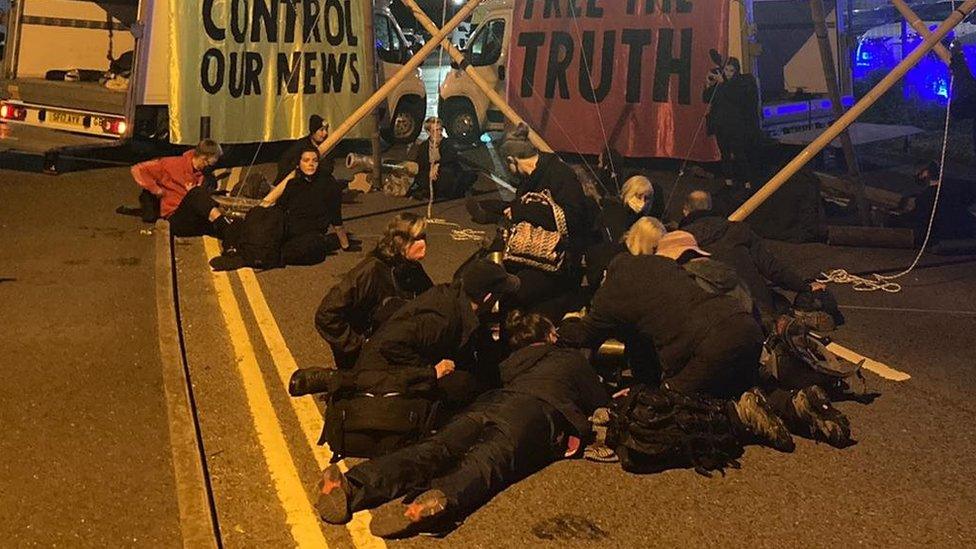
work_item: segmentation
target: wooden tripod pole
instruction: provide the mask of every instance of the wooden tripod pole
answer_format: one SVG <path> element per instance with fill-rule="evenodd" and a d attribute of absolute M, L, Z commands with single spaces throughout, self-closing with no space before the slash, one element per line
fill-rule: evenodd
<path fill-rule="evenodd" d="M 852 123 L 903 77 L 912 67 L 969 14 L 976 8 L 976 0 L 964 0 L 942 24 L 859 101 L 830 126 L 816 139 L 807 146 L 729 217 L 730 221 L 741 221 L 748 217 L 752 212 Z"/>
<path fill-rule="evenodd" d="M 365 43 L 364 62 L 367 71 L 366 81 L 371 93 L 375 93 L 378 86 L 374 23 L 373 2 L 362 2 L 362 9 L 364 20 L 364 39 Z M 371 155 L 373 160 L 372 179 L 373 188 L 378 188 L 382 185 L 381 176 L 380 138 L 379 133 L 380 122 L 378 112 L 373 117 L 373 122 L 370 129 Z"/>
<path fill-rule="evenodd" d="M 923 39 L 928 37 L 931 33 L 925 24 L 903 0 L 892 0 L 892 3 L 908 23 Z M 937 43 L 933 50 L 947 66 L 951 60 L 951 54 L 941 43 Z"/>
<path fill-rule="evenodd" d="M 843 108 L 834 59 L 827 32 L 825 8 L 823 0 L 810 0 L 809 2 L 820 54 L 825 79 L 835 118 L 839 118 L 843 113 Z M 845 129 L 840 135 L 841 143 L 849 175 L 853 180 L 853 193 L 861 225 L 869 225 L 869 212 L 870 207 L 866 198 L 863 183 L 860 178 L 860 174 L 858 162 L 849 132 Z"/>
<path fill-rule="evenodd" d="M 504 115 L 507 119 L 515 125 L 525 122 L 492 87 L 474 68 L 468 64 L 463 54 L 446 39 L 441 42 L 441 45 L 456 64 L 463 69 L 473 82 Z M 403 4 L 411 9 L 416 19 L 427 32 L 434 34 L 439 30 L 436 26 L 414 0 L 402 0 Z M 552 148 L 532 129 L 529 134 L 529 139 L 535 147 L 544 152 L 553 152 Z"/>
<path fill-rule="evenodd" d="M 357 124 L 367 115 L 375 109 L 392 91 L 398 85 L 411 73 L 417 69 L 423 62 L 438 46 L 439 42 L 443 40 L 462 22 L 472 13 L 482 0 L 468 0 L 466 4 L 405 64 L 358 108 L 330 134 L 320 148 L 325 152 L 329 151 Z M 374 47 L 370 43 L 367 47 Z"/>

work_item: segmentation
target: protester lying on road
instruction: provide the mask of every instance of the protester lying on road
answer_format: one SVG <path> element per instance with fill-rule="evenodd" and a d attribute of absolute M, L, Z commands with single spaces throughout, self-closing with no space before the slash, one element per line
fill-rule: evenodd
<path fill-rule="evenodd" d="M 347 369 L 353 367 L 365 342 L 384 320 L 388 319 L 404 303 L 429 289 L 433 284 L 420 262 L 426 256 L 426 219 L 411 213 L 400 213 L 392 219 L 377 247 L 358 264 L 342 276 L 341 280 L 328 291 L 318 308 L 315 317 L 315 325 L 318 332 L 330 346 L 338 368 Z"/>
<path fill-rule="evenodd" d="M 329 385 L 338 377 L 330 370 L 315 368 L 300 370 L 293 375 L 289 391 L 294 395 L 328 390 L 333 393 L 326 411 L 324 438 L 336 456 L 356 456 L 369 457 L 385 453 L 423 435 L 437 418 L 436 409 L 456 410 L 473 401 L 476 396 L 488 388 L 476 372 L 469 371 L 475 361 L 472 337 L 499 298 L 518 289 L 518 279 L 506 273 L 502 267 L 480 259 L 465 269 L 460 280 L 450 285 L 437 285 L 404 305 L 367 340 L 353 369 L 341 377 L 339 390 Z"/>
<path fill-rule="evenodd" d="M 825 290 L 824 284 L 816 282 L 807 282 L 791 268 L 776 257 L 746 223 L 729 221 L 726 217 L 713 213 L 711 196 L 706 191 L 694 191 L 688 195 L 683 208 L 684 217 L 679 225 L 681 229 L 692 234 L 699 245 L 716 259 L 732 267 L 744 283 L 756 304 L 765 326 L 770 327 L 778 315 L 789 312 L 789 300 L 769 288 L 770 284 L 792 292 L 817 291 Z"/>
<path fill-rule="evenodd" d="M 307 145 L 291 178 L 274 188 L 261 203 L 265 207 L 276 205 L 284 210 L 285 218 L 285 233 L 281 249 L 282 263 L 294 265 L 310 265 L 322 262 L 331 250 L 326 235 L 330 226 L 335 230 L 341 249 L 348 250 L 351 246 L 343 224 L 342 213 L 342 185 L 334 178 L 329 163 L 321 163 L 317 148 Z"/>
<path fill-rule="evenodd" d="M 294 141 L 278 160 L 276 178 L 272 181 L 272 186 L 276 186 L 293 174 L 303 152 L 311 148 L 319 151 L 321 168 L 331 174 L 334 169 L 334 158 L 331 152 L 326 155 L 322 155 L 322 146 L 329 134 L 330 124 L 317 114 L 312 114 L 308 122 L 309 134 Z"/>
<path fill-rule="evenodd" d="M 204 183 L 206 169 L 216 164 L 222 154 L 221 146 L 213 140 L 204 139 L 193 149 L 179 156 L 158 158 L 134 165 L 131 169 L 132 175 L 138 185 L 143 188 L 140 200 L 144 220 L 151 221 L 155 214 L 157 201 L 160 216 L 169 221 L 172 234 L 176 236 L 198 236 L 209 234 L 222 239 L 231 221 L 222 215 Z"/>
<path fill-rule="evenodd" d="M 345 474 L 334 464 L 324 471 L 317 508 L 323 520 L 333 524 L 345 524 L 353 512 L 390 502 L 374 512 L 370 527 L 375 536 L 394 538 L 450 529 L 506 487 L 560 459 L 576 454 L 592 433 L 588 416 L 608 399 L 598 377 L 579 352 L 554 346 L 556 335 L 552 323 L 542 316 L 513 313 L 507 325 L 511 345 L 518 349 L 500 365 L 504 388 L 481 395 L 473 404 L 432 435 L 415 444 L 354 467 Z M 410 503 L 390 500 L 419 493 Z"/>

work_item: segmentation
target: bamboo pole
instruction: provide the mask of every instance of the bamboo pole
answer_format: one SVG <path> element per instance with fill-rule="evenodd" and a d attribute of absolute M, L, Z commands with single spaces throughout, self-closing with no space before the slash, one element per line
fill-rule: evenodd
<path fill-rule="evenodd" d="M 358 108 L 330 134 L 321 147 L 324 153 L 329 151 L 357 124 L 383 101 L 395 87 L 420 66 L 426 58 L 438 47 L 438 43 L 443 40 L 465 19 L 470 15 L 482 0 L 468 0 L 466 4 L 427 43 L 405 64 Z M 366 47 L 375 47 L 370 44 Z"/>
<path fill-rule="evenodd" d="M 931 33 L 925 24 L 903 0 L 892 0 L 892 3 L 908 23 L 923 39 L 928 37 Z M 951 54 L 941 43 L 937 43 L 933 50 L 944 63 L 948 65 L 951 59 Z"/>
<path fill-rule="evenodd" d="M 364 20 L 364 40 L 366 44 L 364 62 L 367 68 L 367 76 L 366 80 L 370 88 L 371 93 L 376 93 L 378 85 L 374 25 L 373 2 L 362 2 L 362 9 Z M 373 117 L 373 123 L 370 129 L 371 154 L 373 159 L 372 180 L 373 188 L 382 186 L 381 177 L 380 139 L 379 132 L 380 122 L 378 112 Z"/>
<path fill-rule="evenodd" d="M 450 41 L 445 39 L 440 44 L 455 63 L 464 70 L 474 83 L 503 114 L 507 119 L 515 125 L 525 122 L 493 88 L 474 68 L 468 64 L 464 56 Z M 437 32 L 438 28 L 414 0 L 402 0 L 403 4 L 412 10 L 415 17 L 425 30 L 433 35 Z M 544 152 L 553 152 L 553 150 L 537 132 L 530 130 L 529 139 L 535 147 Z"/>
<path fill-rule="evenodd" d="M 831 125 L 816 139 L 808 145 L 750 198 L 728 217 L 732 221 L 742 221 L 826 146 L 861 115 L 904 76 L 912 67 L 969 14 L 976 8 L 976 0 L 964 0 L 940 26 L 848 111 Z"/>
<path fill-rule="evenodd" d="M 809 2 L 820 54 L 825 79 L 835 118 L 839 118 L 843 113 L 843 108 L 834 59 L 827 32 L 825 8 L 823 0 L 810 0 Z M 861 225 L 869 225 L 869 206 L 861 179 L 858 162 L 849 132 L 845 129 L 840 136 L 843 151 L 849 174 L 852 178 L 853 193 Z"/>

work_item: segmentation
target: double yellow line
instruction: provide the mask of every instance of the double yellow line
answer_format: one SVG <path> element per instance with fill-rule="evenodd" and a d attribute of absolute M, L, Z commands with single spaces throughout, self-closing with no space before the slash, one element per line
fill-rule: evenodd
<path fill-rule="evenodd" d="M 255 352 L 227 272 L 212 272 L 212 278 L 216 294 L 235 353 L 236 361 L 265 460 L 293 537 L 298 547 L 328 547 L 319 519 L 300 479 L 294 458 L 289 448 L 270 398 L 270 392 L 262 376 Z M 298 366 L 286 343 L 252 269 L 237 270 L 247 300 L 265 344 L 274 363 L 280 384 L 275 390 L 287 391 L 289 378 Z M 322 416 L 312 397 L 287 398 L 320 469 L 327 467 L 332 456 L 328 448 L 317 444 L 318 434 L 321 428 Z M 374 549 L 387 547 L 382 540 L 371 535 L 369 531 L 369 512 L 356 513 L 347 527 L 355 547 Z M 204 249 L 208 260 L 220 255 L 219 242 L 211 237 L 204 237 Z M 346 471 L 345 462 L 340 462 L 340 467 Z"/>

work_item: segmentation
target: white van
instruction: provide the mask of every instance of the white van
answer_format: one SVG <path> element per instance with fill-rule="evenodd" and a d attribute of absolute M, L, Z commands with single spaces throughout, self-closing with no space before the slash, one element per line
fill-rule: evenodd
<path fill-rule="evenodd" d="M 96 141 L 135 137 L 167 142 L 169 138 L 169 15 L 170 3 L 181 0 L 19 0 L 13 4 L 7 27 L 8 31 L 0 81 L 0 122 L 46 128 L 75 134 L 69 141 L 78 144 L 78 134 L 97 137 Z M 426 109 L 426 93 L 419 70 L 398 86 L 381 109 L 385 121 L 384 136 L 391 141 L 412 142 L 420 132 Z M 375 0 L 374 21 L 377 61 L 382 67 L 380 79 L 391 77 L 411 56 L 402 31 L 389 8 L 390 0 Z M 111 59 L 118 59 L 126 52 L 132 52 L 132 76 L 127 87 L 110 88 L 99 82 L 100 73 L 109 69 Z"/>

